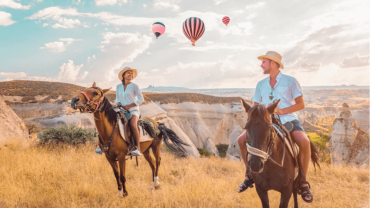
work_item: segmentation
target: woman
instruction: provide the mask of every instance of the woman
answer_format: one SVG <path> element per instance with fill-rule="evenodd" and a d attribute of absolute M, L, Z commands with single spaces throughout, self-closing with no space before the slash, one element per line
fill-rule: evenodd
<path fill-rule="evenodd" d="M 116 103 L 118 107 L 122 107 L 126 110 L 130 112 L 131 116 L 130 123 L 131 131 L 135 139 L 135 143 L 137 146 L 132 148 L 131 155 L 134 156 L 141 156 L 140 147 L 140 137 L 139 132 L 137 127 L 137 123 L 140 115 L 139 105 L 144 102 L 144 98 L 142 93 L 140 89 L 137 84 L 131 82 L 137 75 L 137 70 L 126 67 L 122 70 L 121 70 L 118 76 L 122 83 L 118 84 L 116 88 Z"/>

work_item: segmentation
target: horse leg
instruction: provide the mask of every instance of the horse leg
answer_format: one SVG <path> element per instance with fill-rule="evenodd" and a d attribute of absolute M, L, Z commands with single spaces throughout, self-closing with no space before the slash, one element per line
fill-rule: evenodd
<path fill-rule="evenodd" d="M 148 148 L 148 149 L 143 152 L 143 154 L 145 158 L 148 162 L 152 170 L 152 179 L 153 183 L 151 189 L 151 190 L 153 189 L 155 184 L 154 181 L 155 168 L 154 163 L 154 159 Z"/>
<path fill-rule="evenodd" d="M 298 208 L 298 201 L 297 197 L 298 189 L 298 178 L 294 180 L 293 185 L 293 190 L 294 204 L 294 208 Z"/>
<path fill-rule="evenodd" d="M 111 160 L 107 159 L 111 166 L 113 170 L 116 180 L 118 188 L 118 192 L 117 196 L 120 196 L 122 193 L 122 184 L 120 180 L 118 169 L 118 165 L 116 161 Z"/>
<path fill-rule="evenodd" d="M 161 160 L 160 153 L 160 148 L 161 140 L 159 139 L 155 139 L 155 141 L 153 141 L 152 150 L 156 161 L 156 165 L 154 177 L 154 188 L 159 188 L 159 180 L 158 173 Z"/>
<path fill-rule="evenodd" d="M 128 192 L 127 192 L 125 184 L 126 180 L 125 175 L 125 170 L 126 160 L 124 156 L 123 156 L 118 159 L 120 171 L 120 179 L 122 183 L 122 189 L 123 191 L 122 196 L 124 197 L 128 196 Z M 127 149 L 125 150 L 123 155 L 126 155 L 127 151 Z"/>
<path fill-rule="evenodd" d="M 293 188 L 292 184 L 289 185 L 282 190 L 281 195 L 281 199 L 279 208 L 287 208 L 289 203 L 289 201 L 291 197 Z"/>
<path fill-rule="evenodd" d="M 262 203 L 263 208 L 269 208 L 269 203 L 268 194 L 267 190 L 266 190 L 262 188 L 256 184 L 256 189 L 257 193 L 259 196 Z"/>

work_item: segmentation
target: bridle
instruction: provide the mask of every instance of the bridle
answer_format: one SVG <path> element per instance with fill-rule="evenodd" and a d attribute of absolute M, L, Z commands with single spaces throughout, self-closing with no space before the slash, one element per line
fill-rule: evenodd
<path fill-rule="evenodd" d="M 85 104 L 85 107 L 84 105 L 83 110 L 81 108 L 80 111 L 81 113 L 85 113 L 86 112 L 90 113 L 94 113 L 98 111 L 101 112 L 103 105 L 100 104 L 103 102 L 104 98 L 105 97 L 103 91 L 99 88 L 95 87 L 91 87 L 88 89 L 96 89 L 100 90 L 101 94 L 101 96 L 98 100 L 94 101 L 91 100 L 84 91 L 79 93 L 82 94 L 84 96 L 87 101 Z M 96 106 L 95 110 L 91 108 L 92 105 L 96 105 Z"/>
<path fill-rule="evenodd" d="M 247 148 L 247 152 L 251 154 L 262 158 L 263 160 L 263 164 L 269 159 L 274 163 L 281 167 L 283 167 L 284 163 L 285 153 L 286 145 L 284 139 L 286 138 L 281 138 L 283 141 L 284 148 L 283 153 L 283 157 L 281 163 L 276 162 L 271 156 L 272 154 L 273 147 L 275 143 L 277 136 L 279 130 L 272 124 L 269 129 L 269 132 L 271 136 L 270 138 L 271 138 L 266 152 L 254 147 L 250 146 L 248 143 L 246 144 Z"/>

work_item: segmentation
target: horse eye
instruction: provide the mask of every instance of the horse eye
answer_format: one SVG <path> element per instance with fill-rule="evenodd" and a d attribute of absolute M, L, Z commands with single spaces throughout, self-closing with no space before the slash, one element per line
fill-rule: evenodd
<path fill-rule="evenodd" d="M 94 96 L 98 95 L 98 93 L 94 91 L 93 94 Z"/>

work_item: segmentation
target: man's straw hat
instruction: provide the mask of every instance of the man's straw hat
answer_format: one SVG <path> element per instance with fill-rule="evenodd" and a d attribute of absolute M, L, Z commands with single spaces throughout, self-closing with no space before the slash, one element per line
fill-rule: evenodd
<path fill-rule="evenodd" d="M 122 80 L 123 78 L 123 76 L 122 75 L 127 71 L 131 70 L 133 73 L 133 78 L 134 80 L 137 75 L 137 70 L 135 69 L 133 69 L 129 67 L 126 67 L 120 71 L 118 75 L 119 79 Z"/>
<path fill-rule="evenodd" d="M 280 65 L 280 69 L 284 69 L 282 62 L 281 64 L 282 56 L 280 54 L 274 51 L 268 51 L 266 54 L 266 55 L 259 56 L 258 58 L 259 60 L 263 60 L 265 58 L 276 62 Z"/>

